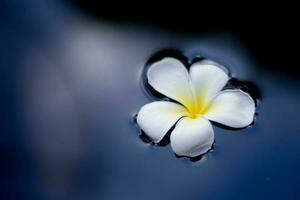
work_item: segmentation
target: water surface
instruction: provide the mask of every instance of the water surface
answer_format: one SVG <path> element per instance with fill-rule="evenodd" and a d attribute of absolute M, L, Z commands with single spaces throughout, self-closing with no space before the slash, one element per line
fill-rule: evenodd
<path fill-rule="evenodd" d="M 242 40 L 233 35 L 225 33 L 218 33 L 190 35 L 180 35 L 170 32 L 140 26 L 112 24 L 102 21 L 95 21 L 70 9 L 68 12 L 56 4 L 48 2 L 42 8 L 57 11 L 37 19 L 30 15 L 21 20 L 17 17 L 11 18 L 9 28 L 0 38 L 13 46 L 8 61 L 6 71 L 12 78 L 4 79 L 10 86 L 11 90 L 6 92 L 8 98 L 13 97 L 14 101 L 6 102 L 16 110 L 9 115 L 11 120 L 7 122 L 7 127 L 16 127 L 3 134 L 2 147 L 7 156 L 4 160 L 7 165 L 1 169 L 6 175 L 0 180 L 4 193 L 13 199 L 82 199 L 224 199 L 298 199 L 300 194 L 298 188 L 300 160 L 300 131 L 298 115 L 300 108 L 299 80 L 265 69 L 247 49 Z M 214 127 L 216 143 L 215 149 L 198 162 L 192 162 L 188 159 L 175 157 L 170 146 L 160 146 L 148 144 L 141 141 L 138 128 L 132 123 L 132 116 L 145 104 L 153 100 L 143 91 L 140 82 L 142 71 L 149 58 L 155 53 L 164 49 L 176 49 L 188 57 L 200 55 L 213 60 L 227 67 L 233 76 L 243 81 L 248 81 L 256 85 L 261 94 L 256 123 L 248 128 L 236 131 Z M 32 13 L 41 12 L 39 8 L 30 7 Z M 11 13 L 18 13 L 17 8 L 12 8 Z M 6 50 L 1 50 L 1 54 L 5 54 Z"/>

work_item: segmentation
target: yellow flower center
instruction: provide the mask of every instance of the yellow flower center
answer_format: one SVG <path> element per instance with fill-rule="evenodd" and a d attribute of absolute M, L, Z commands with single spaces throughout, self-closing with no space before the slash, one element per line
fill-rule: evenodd
<path fill-rule="evenodd" d="M 204 98 L 199 98 L 194 101 L 194 102 L 189 104 L 190 106 L 188 108 L 188 117 L 192 118 L 193 119 L 200 117 L 204 115 L 208 112 L 209 108 L 209 107 L 205 102 Z"/>
<path fill-rule="evenodd" d="M 192 97 L 188 95 L 184 92 L 180 91 L 178 91 L 178 96 L 181 96 L 181 101 L 183 104 L 187 109 L 187 117 L 189 117 L 193 119 L 206 115 L 212 108 L 208 102 L 210 101 L 207 98 L 208 96 L 206 91 L 202 91 L 201 93 L 196 93 L 193 88 L 192 91 Z"/>

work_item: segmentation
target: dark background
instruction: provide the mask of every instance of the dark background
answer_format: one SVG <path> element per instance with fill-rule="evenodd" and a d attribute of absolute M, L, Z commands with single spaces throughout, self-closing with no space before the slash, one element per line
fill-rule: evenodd
<path fill-rule="evenodd" d="M 0 199 L 190 199 L 299 199 L 300 134 L 298 114 L 300 110 L 298 49 L 299 45 L 298 14 L 296 5 L 270 3 L 265 5 L 259 3 L 221 4 L 217 2 L 183 2 L 159 3 L 147 1 L 138 3 L 101 2 L 94 0 L 78 1 L 2 0 L 0 4 L 0 75 L 1 101 L 0 164 Z M 143 105 L 151 100 L 147 99 L 138 84 L 139 72 L 150 56 L 158 51 L 167 48 L 178 49 L 191 58 L 195 50 L 231 68 L 239 78 L 253 82 L 262 94 L 257 123 L 253 127 L 233 133 L 216 128 L 216 150 L 197 163 L 175 157 L 169 147 L 157 147 L 145 144 L 139 139 L 137 127 L 129 119 Z"/>
<path fill-rule="evenodd" d="M 93 0 L 75 0 L 73 5 L 78 9 L 97 19 L 104 19 L 115 23 L 124 24 L 136 24 L 146 26 L 157 27 L 165 30 L 169 30 L 181 34 L 214 33 L 221 33 L 223 32 L 233 34 L 245 43 L 258 62 L 272 71 L 288 73 L 293 76 L 299 76 L 299 67 L 297 66 L 297 47 L 299 43 L 299 28 L 297 28 L 299 23 L 299 15 L 295 3 L 289 2 L 274 2 L 270 3 L 266 2 L 244 2 L 228 2 L 224 3 L 220 2 L 199 1 L 171 2 L 155 2 L 147 1 L 140 4 L 118 4 L 114 6 Z M 117 9 L 122 7 L 124 9 Z"/>

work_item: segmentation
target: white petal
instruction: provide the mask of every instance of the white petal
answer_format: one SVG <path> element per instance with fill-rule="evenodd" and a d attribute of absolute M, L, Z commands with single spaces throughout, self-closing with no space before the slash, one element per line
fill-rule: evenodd
<path fill-rule="evenodd" d="M 179 104 L 171 102 L 166 102 L 162 101 L 160 102 L 154 102 L 144 105 L 140 110 L 137 117 L 137 122 L 141 129 L 156 143 L 160 141 L 168 131 L 182 116 L 186 115 L 186 108 L 185 108 Z"/>
<path fill-rule="evenodd" d="M 190 69 L 190 74 L 193 85 L 197 98 L 198 102 L 202 104 L 200 106 L 204 107 L 217 93 L 221 91 L 224 86 L 225 86 L 229 79 L 228 75 L 227 74 L 224 70 L 217 66 L 219 66 L 219 65 L 213 62 L 208 60 L 204 60 L 204 61 L 197 62 L 192 65 Z"/>
<path fill-rule="evenodd" d="M 171 134 L 171 145 L 173 150 L 177 155 L 193 157 L 206 153 L 212 146 L 214 141 L 214 133 L 212 127 L 210 123 L 207 119 L 201 118 L 191 119 L 193 118 L 184 117 L 177 123 L 175 128 Z"/>
<path fill-rule="evenodd" d="M 225 90 L 221 92 L 212 100 L 207 108 L 206 115 L 205 113 L 205 118 L 222 124 L 231 127 L 236 128 L 240 128 L 245 127 L 252 123 L 254 119 L 255 109 L 255 103 L 253 99 L 246 93 L 238 89 L 234 89 L 230 90 Z"/>
<path fill-rule="evenodd" d="M 191 108 L 194 104 L 193 95 L 190 84 L 190 80 L 188 72 L 184 65 L 178 60 L 173 58 L 165 58 L 151 65 L 148 71 L 147 76 L 149 84 L 156 90 L 161 93 L 181 103 L 187 107 L 187 108 Z"/>

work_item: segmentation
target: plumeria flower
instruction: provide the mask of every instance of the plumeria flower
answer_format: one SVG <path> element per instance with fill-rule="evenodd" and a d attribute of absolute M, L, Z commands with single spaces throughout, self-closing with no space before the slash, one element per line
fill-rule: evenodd
<path fill-rule="evenodd" d="M 155 90 L 173 100 L 174 101 L 158 101 L 147 104 L 142 107 L 138 113 L 137 122 L 140 127 L 145 133 L 155 143 L 159 143 L 174 124 L 176 124 L 170 136 L 170 141 L 172 149 L 177 155 L 182 156 L 195 157 L 203 154 L 210 150 L 214 142 L 214 132 L 210 121 L 216 122 L 232 128 L 242 128 L 251 124 L 254 120 L 255 108 L 255 102 L 250 95 L 239 89 L 228 89 L 222 90 L 230 78 L 225 71 L 212 61 L 204 60 L 192 64 L 189 70 L 178 60 L 174 58 L 168 57 L 152 64 L 147 71 L 147 76 L 148 82 Z"/>

